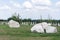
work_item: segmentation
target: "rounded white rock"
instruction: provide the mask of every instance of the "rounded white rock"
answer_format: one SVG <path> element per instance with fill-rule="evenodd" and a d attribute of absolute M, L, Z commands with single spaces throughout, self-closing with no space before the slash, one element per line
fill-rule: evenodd
<path fill-rule="evenodd" d="M 20 27 L 20 24 L 17 22 L 13 20 L 10 20 L 8 23 L 9 27 L 12 28 L 16 28 Z"/>

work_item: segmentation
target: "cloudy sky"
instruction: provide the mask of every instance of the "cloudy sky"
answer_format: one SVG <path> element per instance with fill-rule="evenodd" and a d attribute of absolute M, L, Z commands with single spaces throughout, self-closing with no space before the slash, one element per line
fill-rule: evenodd
<path fill-rule="evenodd" d="M 54 19 L 58 19 L 59 21 L 60 17 L 60 0 L 0 0 L 0 19 L 7 19 L 12 16 L 15 12 L 20 15 L 22 19 L 27 18 L 36 19 L 40 19 L 42 15 L 42 19 L 48 19 L 49 18 Z"/>

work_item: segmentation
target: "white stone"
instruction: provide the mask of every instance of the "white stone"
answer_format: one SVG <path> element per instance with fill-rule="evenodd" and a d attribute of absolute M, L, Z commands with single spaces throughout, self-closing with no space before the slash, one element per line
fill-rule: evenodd
<path fill-rule="evenodd" d="M 9 27 L 12 28 L 16 28 L 20 27 L 20 24 L 17 22 L 13 20 L 10 20 L 8 23 Z"/>
<path fill-rule="evenodd" d="M 44 33 L 44 29 L 42 27 L 40 23 L 35 25 L 31 28 L 31 32 L 33 32 Z"/>
<path fill-rule="evenodd" d="M 35 25 L 31 28 L 31 32 L 43 33 L 44 33 L 44 28 L 46 31 L 46 33 L 56 33 L 57 32 L 57 28 L 52 26 L 51 25 L 50 23 L 42 22 L 43 23 L 39 23 Z"/>
<path fill-rule="evenodd" d="M 46 33 L 56 33 L 57 32 L 57 28 L 52 26 L 50 26 L 46 28 Z"/>
<path fill-rule="evenodd" d="M 41 25 L 43 28 L 44 29 L 45 29 L 49 26 L 48 25 L 46 22 L 42 22 Z"/>

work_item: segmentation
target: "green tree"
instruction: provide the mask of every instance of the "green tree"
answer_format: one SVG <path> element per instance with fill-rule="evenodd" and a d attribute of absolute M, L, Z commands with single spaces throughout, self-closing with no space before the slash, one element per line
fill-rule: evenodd
<path fill-rule="evenodd" d="M 8 17 L 8 21 L 11 20 L 17 21 L 17 22 L 21 23 L 21 19 L 18 17 L 20 17 L 18 13 L 18 15 L 16 15 L 16 13 L 13 15 L 9 18 Z"/>

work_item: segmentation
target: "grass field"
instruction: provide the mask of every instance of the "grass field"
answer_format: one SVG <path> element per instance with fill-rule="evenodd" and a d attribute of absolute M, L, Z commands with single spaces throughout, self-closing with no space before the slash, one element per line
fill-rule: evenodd
<path fill-rule="evenodd" d="M 6 25 L 0 25 L 0 40 L 60 40 L 60 27 L 57 27 L 58 31 L 57 33 L 51 34 L 47 34 L 43 33 L 45 34 L 37 33 L 32 33 L 30 30 L 33 25 L 28 26 L 30 25 L 21 25 L 21 27 L 19 28 L 10 28 Z"/>

